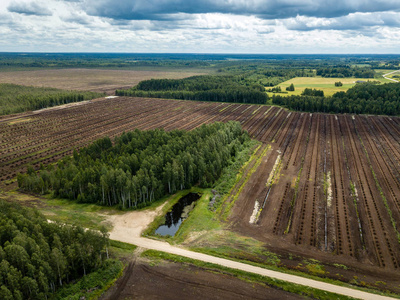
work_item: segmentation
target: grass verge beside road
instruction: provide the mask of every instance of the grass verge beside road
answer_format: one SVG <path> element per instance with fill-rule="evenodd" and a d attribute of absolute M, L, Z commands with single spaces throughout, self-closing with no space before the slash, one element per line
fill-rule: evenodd
<path fill-rule="evenodd" d="M 155 260 L 166 260 L 183 264 L 191 264 L 208 270 L 212 272 L 223 273 L 227 273 L 245 281 L 252 282 L 262 283 L 275 288 L 281 289 L 288 292 L 308 297 L 320 299 L 352 299 L 352 298 L 318 290 L 295 284 L 289 283 L 284 281 L 273 279 L 259 275 L 245 272 L 240 270 L 225 267 L 218 265 L 171 254 L 153 250 L 148 250 L 142 253 L 142 257 L 144 257 Z"/>

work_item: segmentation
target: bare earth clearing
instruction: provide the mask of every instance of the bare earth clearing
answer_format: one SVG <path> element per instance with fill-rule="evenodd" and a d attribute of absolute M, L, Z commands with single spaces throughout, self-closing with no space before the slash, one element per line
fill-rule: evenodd
<path fill-rule="evenodd" d="M 130 88 L 143 80 L 164 78 L 177 79 L 197 75 L 202 75 L 207 74 L 207 71 L 201 71 L 195 70 L 191 71 L 187 70 L 155 71 L 141 71 L 119 70 L 83 69 L 58 69 L 54 70 L 23 71 L 5 72 L 0 72 L 0 83 L 10 83 L 22 85 L 41 87 L 50 87 L 69 90 L 82 90 L 89 91 L 104 92 L 110 95 L 114 93 L 116 89 Z"/>
<path fill-rule="evenodd" d="M 167 300 L 186 299 L 196 300 L 213 299 L 219 299 L 223 300 L 228 299 L 236 300 L 243 299 L 304 299 L 304 298 L 287 292 L 271 288 L 265 285 L 259 284 L 251 284 L 226 274 L 216 274 L 194 266 L 184 265 L 168 262 L 149 263 L 147 260 L 141 259 L 129 265 L 124 274 L 108 292 L 99 299 L 107 300 L 144 299 L 163 299 Z"/>
<path fill-rule="evenodd" d="M 229 222 L 233 230 L 264 242 L 269 250 L 285 256 L 289 253 L 302 257 L 314 258 L 327 263 L 345 264 L 371 281 L 384 281 L 387 289 L 399 291 L 400 245 L 398 239 L 400 216 L 400 119 L 396 117 L 372 116 L 330 115 L 288 112 L 277 107 L 237 104 L 119 97 L 114 99 L 100 99 L 81 105 L 60 109 L 4 117 L 0 119 L 0 180 L 5 188 L 15 187 L 11 180 L 31 162 L 36 168 L 42 163 L 51 163 L 94 140 L 107 135 L 113 137 L 129 130 L 162 128 L 166 130 L 179 129 L 192 129 L 207 122 L 239 120 L 251 136 L 269 146 L 269 151 L 258 153 L 262 162 L 244 186 L 234 206 Z M 255 206 L 256 200 L 262 208 L 254 225 L 249 222 Z"/>
<path fill-rule="evenodd" d="M 112 233 L 113 239 L 118 240 L 122 240 L 127 235 L 135 238 L 140 237 L 141 234 L 149 225 L 154 219 L 155 217 L 159 215 L 163 207 L 167 202 L 159 206 L 154 210 L 148 210 L 134 211 L 123 214 L 113 215 L 107 215 L 104 222 L 113 225 Z"/>

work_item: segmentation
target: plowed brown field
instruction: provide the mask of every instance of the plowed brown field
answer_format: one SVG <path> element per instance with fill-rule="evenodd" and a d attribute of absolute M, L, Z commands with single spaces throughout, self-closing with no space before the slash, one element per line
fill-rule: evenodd
<path fill-rule="evenodd" d="M 217 121 L 239 120 L 252 137 L 270 146 L 269 150 L 264 152 L 261 163 L 244 187 L 235 204 L 230 219 L 234 230 L 261 240 L 278 250 L 303 254 L 323 260 L 369 266 L 395 274 L 400 265 L 400 245 L 399 241 L 400 219 L 400 119 L 395 117 L 371 116 L 332 115 L 289 112 L 277 107 L 236 104 L 119 97 L 114 99 L 98 99 L 85 104 L 0 118 L 0 180 L 3 187 L 30 163 L 37 167 L 41 164 L 51 163 L 96 139 L 107 135 L 113 137 L 129 130 L 162 128 L 166 130 L 179 129 L 192 129 L 206 123 Z M 258 220 L 252 225 L 249 221 L 254 209 L 255 201 L 259 202 L 261 209 Z"/>
<path fill-rule="evenodd" d="M 229 275 L 206 270 L 190 265 L 184 265 L 163 261 L 156 264 L 147 262 L 142 259 L 140 261 L 129 265 L 124 274 L 107 293 L 100 298 L 101 300 L 150 299 L 161 299 L 165 300 L 188 299 L 194 300 L 213 299 L 217 300 L 230 299 L 234 300 L 245 299 L 305 299 L 303 297 L 258 283 L 249 283 Z"/>
<path fill-rule="evenodd" d="M 51 70 L 19 71 L 0 72 L 0 83 L 9 83 L 32 86 L 43 87 L 50 87 L 69 90 L 78 90 L 104 92 L 110 95 L 114 94 L 116 89 L 126 89 L 136 85 L 142 80 L 163 78 L 176 79 L 198 75 L 204 75 L 211 71 L 194 69 L 186 70 L 182 69 L 160 70 L 113 70 L 91 69 L 49 69 Z"/>

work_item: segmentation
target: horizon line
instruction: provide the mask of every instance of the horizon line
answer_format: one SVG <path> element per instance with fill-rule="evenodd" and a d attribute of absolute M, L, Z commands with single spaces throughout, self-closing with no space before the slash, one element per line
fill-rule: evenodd
<path fill-rule="evenodd" d="M 400 56 L 400 53 L 231 53 L 207 52 L 203 53 L 189 52 L 92 52 L 88 51 L 80 52 L 64 52 L 30 51 L 0 51 L 0 54 L 140 54 L 163 55 L 249 55 L 247 56 L 254 55 L 266 55 L 264 56 L 273 55 L 310 55 L 308 56 L 317 55 L 372 55 L 370 56 L 377 55 L 391 55 L 396 56 L 396 55 Z"/>

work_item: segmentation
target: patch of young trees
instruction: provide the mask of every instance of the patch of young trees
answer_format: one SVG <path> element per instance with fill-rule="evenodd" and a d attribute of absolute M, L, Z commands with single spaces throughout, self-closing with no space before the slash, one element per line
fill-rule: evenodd
<path fill-rule="evenodd" d="M 167 194 L 171 194 L 198 184 L 202 187 L 209 187 L 218 179 L 223 169 L 234 160 L 238 152 L 242 150 L 250 139 L 247 133 L 242 130 L 240 123 L 236 122 L 207 124 L 191 131 L 184 131 L 176 130 L 169 132 L 162 130 L 141 131 L 137 130 L 125 133 L 115 139 L 114 146 L 109 138 L 100 139 L 89 146 L 58 162 L 57 168 L 50 166 L 36 172 L 30 167 L 27 173 L 18 175 L 18 182 L 20 189 L 31 192 L 40 193 L 54 192 L 54 196 L 71 199 L 76 199 L 81 202 L 94 203 L 110 206 L 117 205 L 122 208 L 136 208 L 146 206 Z"/>
<path fill-rule="evenodd" d="M 281 105 L 294 110 L 299 111 L 337 113 L 375 114 L 394 115 L 400 115 L 400 83 L 389 83 L 380 85 L 370 82 L 357 84 L 346 92 L 343 91 L 335 93 L 332 97 L 310 96 L 312 95 L 283 97 L 278 95 L 273 95 L 272 100 L 273 104 Z"/>
<path fill-rule="evenodd" d="M 0 299 L 8 300 L 15 299 L 49 299 L 55 293 L 58 288 L 87 274 L 100 266 L 105 258 L 105 248 L 108 243 L 108 236 L 105 232 L 101 233 L 84 229 L 79 227 L 49 223 L 45 217 L 36 210 L 22 207 L 18 205 L 0 201 Z"/>
<path fill-rule="evenodd" d="M 92 99 L 100 97 L 105 94 L 90 92 L 67 91 L 51 88 L 42 88 L 9 84 L 0 84 L 0 115 L 3 115 L 45 108 L 73 102 L 78 102 Z"/>
<path fill-rule="evenodd" d="M 321 90 L 313 89 L 309 88 L 305 88 L 301 94 L 301 95 L 305 96 L 322 97 L 324 96 L 324 92 Z"/>
<path fill-rule="evenodd" d="M 262 85 L 254 82 L 249 83 L 239 76 L 194 76 L 183 79 L 154 79 L 142 81 L 136 86 L 128 90 L 117 90 L 115 95 L 124 96 L 147 97 L 173 99 L 223 102 L 248 103 L 265 104 L 267 100 L 267 96 Z"/>
<path fill-rule="evenodd" d="M 271 88 L 266 91 L 268 92 L 277 93 L 281 93 L 282 91 L 281 87 L 280 86 L 276 86 L 276 87 Z"/>
<path fill-rule="evenodd" d="M 334 86 L 335 84 L 335 87 L 339 87 L 343 86 L 343 83 L 339 81 L 340 82 L 335 82 Z"/>

